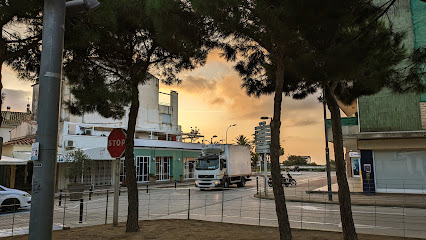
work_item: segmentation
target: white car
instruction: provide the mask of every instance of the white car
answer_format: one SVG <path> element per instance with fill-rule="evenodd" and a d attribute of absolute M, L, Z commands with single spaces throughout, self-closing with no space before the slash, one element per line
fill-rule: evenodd
<path fill-rule="evenodd" d="M 20 190 L 7 188 L 1 185 L 0 186 L 0 207 L 2 211 L 15 211 L 21 208 L 26 209 L 30 208 L 31 204 L 31 196 L 29 193 Z"/>

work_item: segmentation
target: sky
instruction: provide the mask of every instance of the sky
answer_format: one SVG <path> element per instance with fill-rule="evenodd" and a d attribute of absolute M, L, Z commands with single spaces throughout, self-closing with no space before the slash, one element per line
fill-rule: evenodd
<path fill-rule="evenodd" d="M 241 87 L 241 79 L 231 63 L 220 57 L 220 51 L 214 51 L 209 54 L 206 65 L 189 72 L 183 72 L 179 75 L 183 81 L 180 85 L 160 85 L 160 91 L 177 90 L 179 95 L 179 123 L 182 127 L 182 132 L 189 132 L 193 128 L 197 127 L 206 140 L 210 140 L 213 135 L 217 135 L 216 141 L 221 140 L 226 141 L 226 131 L 229 126 L 235 124 L 237 126 L 229 128 L 227 141 L 232 144 L 238 135 L 243 135 L 252 140 L 255 128 L 261 121 L 260 116 L 273 117 L 273 95 L 257 98 L 248 96 Z M 320 93 L 316 93 L 303 100 L 294 100 L 288 97 L 283 97 L 282 114 L 281 118 L 282 122 L 280 138 L 282 146 L 285 150 L 285 154 L 281 161 L 289 155 L 311 156 L 314 163 L 325 164 L 325 151 L 323 113 L 322 104 L 317 101 Z M 4 65 L 2 70 L 4 90 L 6 96 L 2 111 L 9 105 L 12 111 L 25 111 L 28 100 L 31 104 L 32 92 L 31 83 L 19 80 L 13 70 Z"/>

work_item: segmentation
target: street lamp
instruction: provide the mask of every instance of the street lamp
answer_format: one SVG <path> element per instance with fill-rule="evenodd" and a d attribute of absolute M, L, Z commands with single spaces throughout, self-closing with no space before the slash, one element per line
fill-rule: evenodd
<path fill-rule="evenodd" d="M 229 128 L 230 128 L 237 125 L 238 124 L 232 124 L 234 125 L 230 125 L 227 129 L 226 134 L 226 145 L 227 143 L 227 135 Z M 223 135 L 222 136 L 223 138 Z"/>
<path fill-rule="evenodd" d="M 97 8 L 100 3 L 96 0 L 76 0 L 67 2 L 64 0 L 45 0 L 43 12 L 42 49 L 40 67 L 39 94 L 37 120 L 38 120 L 37 141 L 39 144 L 39 159 L 34 164 L 32 187 L 32 197 L 28 238 L 32 240 L 44 240 L 52 239 L 52 230 L 53 222 L 55 175 L 57 159 L 58 137 L 59 112 L 60 106 L 60 95 L 62 79 L 62 63 L 63 55 L 65 15 L 67 9 L 69 15 L 74 11 L 80 13 L 88 12 Z"/>
<path fill-rule="evenodd" d="M 217 137 L 217 135 L 213 135 L 211 139 L 210 144 L 213 144 L 212 139 Z"/>

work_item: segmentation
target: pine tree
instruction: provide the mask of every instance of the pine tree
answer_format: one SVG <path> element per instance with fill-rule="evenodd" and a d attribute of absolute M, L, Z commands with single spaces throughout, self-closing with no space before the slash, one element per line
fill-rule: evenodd
<path fill-rule="evenodd" d="M 4 64 L 11 66 L 13 69 L 18 71 L 19 77 L 23 79 L 36 80 L 37 75 L 39 68 L 39 62 L 41 39 L 42 11 L 43 1 L 39 0 L 16 0 L 10 1 L 4 0 L 0 2 L 0 28 L 1 32 L 0 43 L 0 92 L 2 93 L 3 88 L 1 71 Z M 2 106 L 3 98 L 0 98 L 0 107 Z M 2 122 L 2 118 L 0 115 L 0 126 Z"/>
<path fill-rule="evenodd" d="M 204 64 L 208 50 L 211 46 L 208 41 L 209 34 L 203 19 L 196 16 L 184 2 L 165 0 L 127 0 L 123 1 L 103 0 L 99 9 L 91 14 L 88 19 L 73 19 L 67 30 L 65 46 L 67 50 L 64 70 L 70 85 L 74 100 L 67 103 L 68 107 L 73 114 L 82 114 L 86 112 L 99 112 L 103 117 L 121 118 L 125 113 L 126 106 L 130 106 L 129 112 L 125 156 L 126 179 L 128 190 L 128 213 L 126 231 L 131 232 L 139 231 L 138 218 L 138 194 L 134 161 L 134 135 L 139 106 L 139 98 L 138 85 L 144 84 L 149 77 L 151 72 L 168 84 L 181 81 L 175 74 L 185 69 L 192 69 L 199 65 Z"/>

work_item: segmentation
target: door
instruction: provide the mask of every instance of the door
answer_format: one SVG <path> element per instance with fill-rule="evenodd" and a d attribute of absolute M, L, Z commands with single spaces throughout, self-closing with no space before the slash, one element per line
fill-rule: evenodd
<path fill-rule="evenodd" d="M 170 161 L 171 157 L 157 157 L 156 160 L 156 179 L 161 181 L 162 180 L 169 180 L 170 178 Z"/>
<path fill-rule="evenodd" d="M 356 177 L 360 177 L 360 159 L 358 158 L 352 158 L 352 176 Z"/>
<path fill-rule="evenodd" d="M 184 158 L 184 173 L 185 179 L 194 179 L 195 176 L 194 176 L 196 161 L 197 158 L 191 158 L 188 157 Z"/>
<path fill-rule="evenodd" d="M 136 159 L 137 159 L 136 170 L 136 176 L 137 182 L 148 182 L 149 180 L 149 167 L 150 157 L 148 156 L 137 156 Z"/>

